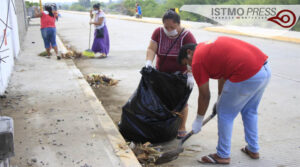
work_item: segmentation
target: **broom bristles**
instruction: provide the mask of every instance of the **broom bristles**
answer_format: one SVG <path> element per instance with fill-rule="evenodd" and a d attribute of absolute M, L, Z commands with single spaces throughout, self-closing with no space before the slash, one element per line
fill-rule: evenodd
<path fill-rule="evenodd" d="M 94 52 L 89 49 L 82 52 L 83 57 L 84 56 L 89 57 L 95 57 L 95 56 Z"/>

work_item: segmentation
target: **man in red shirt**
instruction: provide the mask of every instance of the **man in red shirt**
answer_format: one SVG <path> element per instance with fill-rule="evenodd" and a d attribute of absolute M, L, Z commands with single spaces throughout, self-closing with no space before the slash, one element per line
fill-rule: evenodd
<path fill-rule="evenodd" d="M 200 162 L 207 163 L 213 163 L 230 164 L 230 158 L 231 141 L 233 122 L 238 113 L 241 112 L 244 125 L 245 139 L 248 145 L 241 150 L 252 158 L 259 159 L 259 153 L 257 125 L 257 110 L 264 91 L 270 79 L 271 73 L 267 61 L 268 57 L 256 47 L 250 44 L 240 40 L 228 37 L 220 37 L 213 41 L 197 44 L 190 44 L 184 45 L 181 49 L 178 58 L 178 63 L 184 65 L 191 65 L 192 69 L 193 75 L 199 88 L 198 109 L 198 113 L 192 128 L 194 133 L 200 133 L 204 116 L 208 107 L 210 99 L 209 78 L 218 79 L 218 99 L 216 106 L 218 117 L 218 135 L 219 137 L 217 149 L 217 153 L 202 157 Z"/>

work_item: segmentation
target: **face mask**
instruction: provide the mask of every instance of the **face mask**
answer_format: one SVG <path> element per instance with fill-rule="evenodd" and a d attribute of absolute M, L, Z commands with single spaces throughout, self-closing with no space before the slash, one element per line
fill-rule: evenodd
<path fill-rule="evenodd" d="M 50 13 L 48 11 L 44 11 L 44 13 L 48 15 Z"/>
<path fill-rule="evenodd" d="M 168 30 L 164 27 L 163 29 L 166 35 L 170 37 L 175 36 L 178 34 L 177 30 L 175 29 L 169 32 L 170 31 L 166 31 Z"/>
<path fill-rule="evenodd" d="M 98 13 L 98 10 L 95 10 L 91 13 L 96 14 Z"/>

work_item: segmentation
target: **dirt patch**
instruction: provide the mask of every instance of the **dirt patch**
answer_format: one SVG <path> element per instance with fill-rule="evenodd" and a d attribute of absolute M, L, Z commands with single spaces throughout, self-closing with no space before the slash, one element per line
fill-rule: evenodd
<path fill-rule="evenodd" d="M 116 84 L 120 81 L 111 78 L 102 74 L 94 73 L 87 75 L 86 79 L 87 81 L 90 85 L 91 86 L 97 88 L 101 88 L 103 86 L 113 86 L 118 85 Z"/>
<path fill-rule="evenodd" d="M 121 117 L 122 111 L 122 107 L 125 103 L 124 102 L 121 98 L 115 98 L 115 94 L 116 96 L 118 92 L 115 91 L 116 88 L 114 87 L 101 87 L 101 89 L 96 88 L 92 87 L 92 88 L 95 93 L 97 97 L 102 103 L 103 106 L 106 110 L 113 121 L 116 125 L 119 123 Z"/>
<path fill-rule="evenodd" d="M 101 85 L 100 87 L 91 85 L 91 87 L 99 100 L 101 101 L 103 106 L 106 110 L 113 121 L 116 125 L 119 123 L 121 116 L 122 110 L 122 106 L 125 104 L 123 99 L 121 98 L 116 98 L 118 97 L 118 93 L 116 89 L 116 87 L 111 86 L 107 86 Z M 88 75 L 84 77 L 87 79 L 88 79 Z M 90 83 L 89 80 L 88 82 Z"/>

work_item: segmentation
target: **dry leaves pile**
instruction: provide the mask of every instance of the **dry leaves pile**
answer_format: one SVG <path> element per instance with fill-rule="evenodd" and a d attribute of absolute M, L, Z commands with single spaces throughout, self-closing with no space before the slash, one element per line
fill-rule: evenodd
<path fill-rule="evenodd" d="M 40 55 L 38 56 L 43 56 L 41 57 L 47 56 L 47 52 L 45 51 L 38 54 Z"/>
<path fill-rule="evenodd" d="M 61 57 L 65 59 L 78 58 L 80 58 L 82 55 L 82 53 L 72 50 L 70 50 L 66 53 L 65 54 L 61 53 Z"/>
<path fill-rule="evenodd" d="M 141 164 L 144 166 L 154 166 L 155 163 L 157 159 L 161 156 L 162 152 L 160 152 L 160 147 L 162 146 L 153 147 L 151 143 L 149 142 L 148 142 L 144 144 L 135 144 L 132 142 L 128 144 L 130 145 L 129 146 L 132 150 Z"/>
<path fill-rule="evenodd" d="M 96 88 L 98 88 L 102 85 L 107 86 L 113 86 L 117 84 L 118 84 L 119 81 L 108 77 L 104 75 L 98 74 L 91 74 L 87 75 L 86 79 L 88 83 L 92 86 Z"/>
<path fill-rule="evenodd" d="M 68 52 L 64 54 L 65 53 L 61 53 L 60 57 L 61 55 L 61 59 L 62 58 L 66 59 L 79 58 L 82 56 L 82 53 L 72 50 L 68 50 Z M 39 56 L 44 57 L 45 57 L 47 56 L 47 52 L 45 50 L 43 53 L 42 51 L 39 55 Z"/>

